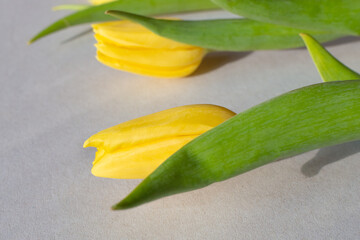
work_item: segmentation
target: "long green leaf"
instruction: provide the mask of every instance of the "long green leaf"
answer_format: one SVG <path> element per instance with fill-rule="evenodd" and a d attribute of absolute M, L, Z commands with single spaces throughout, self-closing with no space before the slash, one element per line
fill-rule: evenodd
<path fill-rule="evenodd" d="M 131 20 L 142 25 L 158 35 L 181 42 L 214 50 L 243 51 L 273 49 L 284 49 L 305 46 L 298 34 L 307 30 L 298 29 L 260 22 L 248 19 L 229 19 L 215 20 L 187 21 L 165 20 L 146 17 L 129 13 L 111 10 L 107 12 L 110 15 L 118 18 Z M 306 31 L 318 37 L 322 41 L 328 41 L 339 37 L 342 35 L 321 31 Z"/>
<path fill-rule="evenodd" d="M 317 41 L 309 35 L 305 34 L 300 34 L 305 43 L 308 50 L 324 82 L 344 80 L 356 80 L 360 79 L 360 75 L 346 66 L 338 60 L 332 55 Z"/>
<path fill-rule="evenodd" d="M 111 9 L 127 11 L 140 14 L 148 15 L 152 15 L 172 13 L 191 11 L 214 9 L 219 8 L 209 0 L 135 0 L 117 0 L 117 1 L 90 7 L 67 16 L 55 22 L 40 32 L 29 41 L 30 44 L 41 38 L 50 34 L 68 27 L 80 24 L 95 22 L 109 21 L 114 20 L 114 18 L 104 14 L 105 11 Z"/>
<path fill-rule="evenodd" d="M 127 209 L 166 196 L 204 187 L 212 183 L 225 180 L 229 178 L 277 160 L 289 157 L 315 149 L 360 139 L 360 80 L 322 83 L 295 90 L 265 102 L 239 114 L 195 139 L 171 156 L 138 186 L 122 201 L 113 207 L 113 209 Z"/>
<path fill-rule="evenodd" d="M 272 0 L 211 0 L 216 4 L 225 9 L 241 16 L 260 21 L 283 25 L 299 28 L 318 30 L 326 30 L 340 33 L 356 35 L 360 34 L 360 0 Z"/>

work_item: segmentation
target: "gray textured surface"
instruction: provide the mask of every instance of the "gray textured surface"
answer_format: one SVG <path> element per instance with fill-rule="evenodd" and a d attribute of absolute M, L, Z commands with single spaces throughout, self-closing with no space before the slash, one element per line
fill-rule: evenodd
<path fill-rule="evenodd" d="M 1 86 L 0 103 L 0 154 L 1 158 L 0 179 L 0 239 L 189 239 L 360 239 L 360 233 L 360 152 L 360 141 L 311 152 L 265 166 L 224 182 L 215 184 L 202 190 L 169 197 L 128 211 L 114 212 L 109 208 L 138 184 L 139 180 L 116 180 L 96 178 L 90 174 L 91 164 L 96 149 L 82 149 L 82 143 L 86 138 L 100 130 L 130 119 L 179 105 L 198 103 L 218 104 L 239 112 L 265 100 L 290 90 L 321 81 L 305 49 L 260 52 L 245 54 L 217 54 L 206 59 L 197 74 L 189 78 L 176 80 L 161 80 L 137 76 L 110 69 L 96 62 L 92 34 L 85 35 L 63 44 L 63 41 L 88 28 L 80 27 L 62 32 L 42 40 L 31 46 L 26 46 L 26 41 L 43 26 L 62 16 L 64 12 L 53 13 L 49 9 L 54 5 L 72 1 L 28 1 L 22 0 L 10 1 L 0 0 L 0 21 L 2 34 L 0 61 Z M 328 46 L 332 53 L 351 67 L 360 71 L 360 41 L 352 38 Z M 219 12 L 182 16 L 190 19 L 230 15 Z"/>

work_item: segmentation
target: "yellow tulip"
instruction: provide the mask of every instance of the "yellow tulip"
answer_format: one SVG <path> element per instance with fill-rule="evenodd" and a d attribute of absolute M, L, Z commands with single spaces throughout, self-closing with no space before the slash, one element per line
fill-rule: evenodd
<path fill-rule="evenodd" d="M 135 119 L 112 127 L 104 130 L 92 136 L 84 143 L 84 147 L 96 147 L 97 151 L 93 165 L 92 174 L 99 177 L 129 179 L 137 179 L 145 178 L 159 166 L 164 161 L 179 149 L 193 139 L 235 115 L 235 113 L 225 108 L 219 106 L 202 104 L 204 105 L 190 105 L 178 107 L 159 112 Z"/>
<path fill-rule="evenodd" d="M 97 5 L 106 3 L 114 1 L 115 0 L 89 0 L 90 3 L 94 5 Z"/>
<path fill-rule="evenodd" d="M 201 62 L 207 51 L 202 48 L 181 43 L 158 36 L 140 25 L 126 20 L 119 21 L 94 24 L 93 27 L 98 43 L 95 45 L 97 49 L 97 59 L 102 63 L 113 68 L 142 75 L 169 78 L 183 77 L 191 74 L 197 69 Z"/>

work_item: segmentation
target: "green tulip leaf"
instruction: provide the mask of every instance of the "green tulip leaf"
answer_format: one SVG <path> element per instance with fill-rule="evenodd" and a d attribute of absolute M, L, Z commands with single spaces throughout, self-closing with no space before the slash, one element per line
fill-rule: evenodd
<path fill-rule="evenodd" d="M 260 21 L 283 25 L 297 28 L 301 28 L 317 30 L 323 30 L 346 34 L 356 35 L 360 34 L 360 0 L 283 0 L 279 1 L 263 0 L 211 0 L 216 4 L 225 9 L 231 12 L 244 17 Z"/>
<path fill-rule="evenodd" d="M 124 12 L 111 10 L 106 14 L 122 19 L 127 19 L 133 21 L 142 25 L 158 35 L 177 41 L 213 50 L 240 51 L 292 48 L 296 47 L 305 46 L 298 34 L 306 30 L 292 28 L 283 26 L 260 22 L 248 19 L 225 19 L 217 20 L 185 21 L 156 19 L 147 17 Z M 343 36 L 339 34 L 333 34 L 323 31 L 306 31 L 316 36 L 322 41 L 327 41 Z"/>
<path fill-rule="evenodd" d="M 89 7 L 69 15 L 55 22 L 40 32 L 29 41 L 29 44 L 34 42 L 39 39 L 53 33 L 71 26 L 87 23 L 109 21 L 115 20 L 113 17 L 104 14 L 105 10 L 113 9 L 127 11 L 140 14 L 148 15 L 152 15 L 173 13 L 191 11 L 215 9 L 218 7 L 208 0 L 135 0 L 117 0 L 117 1 Z"/>
<path fill-rule="evenodd" d="M 356 80 L 360 79 L 360 75 L 346 66 L 338 60 L 332 55 L 316 40 L 308 34 L 300 34 L 300 35 L 305 43 L 308 50 L 324 82 L 346 80 Z"/>
<path fill-rule="evenodd" d="M 198 137 L 183 147 L 171 156 L 151 174 L 138 185 L 124 200 L 113 206 L 113 209 L 124 209 L 133 207 L 159 198 L 178 193 L 194 190 L 216 182 L 222 181 L 277 160 L 286 158 L 319 148 L 330 146 L 360 139 L 360 80 L 341 81 L 316 84 L 292 91 L 265 102 L 237 115 Z"/>

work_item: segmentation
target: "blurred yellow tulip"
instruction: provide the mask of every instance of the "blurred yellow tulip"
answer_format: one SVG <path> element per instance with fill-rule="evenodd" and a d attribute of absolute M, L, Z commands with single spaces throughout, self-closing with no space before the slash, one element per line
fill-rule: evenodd
<path fill-rule="evenodd" d="M 94 5 L 97 5 L 106 3 L 114 1 L 115 0 L 89 0 L 90 3 Z"/>
<path fill-rule="evenodd" d="M 200 104 L 202 105 L 190 105 L 178 107 L 155 113 L 126 122 L 104 130 L 92 136 L 84 143 L 84 147 L 96 147 L 97 151 L 93 165 L 92 174 L 99 177 L 129 179 L 137 179 L 145 178 L 159 166 L 164 161 L 179 149 L 193 139 L 235 115 L 235 113 L 223 107 L 212 105 Z"/>
<path fill-rule="evenodd" d="M 97 49 L 97 59 L 102 63 L 113 68 L 142 75 L 167 78 L 175 78 L 187 76 L 194 72 L 200 64 L 207 51 L 202 48 L 181 43 L 158 36 L 140 25 L 126 20 L 119 21 L 94 24 L 93 27 L 98 43 L 95 45 Z"/>

